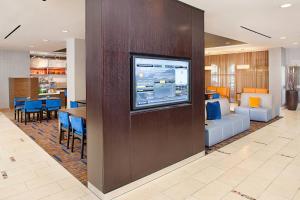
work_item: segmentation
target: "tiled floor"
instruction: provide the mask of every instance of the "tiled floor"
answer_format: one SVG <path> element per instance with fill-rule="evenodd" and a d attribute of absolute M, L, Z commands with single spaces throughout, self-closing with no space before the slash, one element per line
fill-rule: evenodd
<path fill-rule="evenodd" d="M 233 143 L 226 146 L 220 150 L 225 153 L 214 152 L 186 166 L 129 193 L 117 198 L 117 200 L 218 200 L 300 200 L 300 112 L 292 112 L 283 110 L 283 118 Z"/>
<path fill-rule="evenodd" d="M 82 184 L 65 169 L 55 160 L 50 156 L 29 137 L 24 133 L 12 122 L 7 118 L 4 114 L 0 113 L 0 199 L 11 200 L 94 200 L 98 199 Z"/>
<path fill-rule="evenodd" d="M 149 183 L 118 198 L 115 200 L 248 200 L 300 200 L 300 112 L 291 112 L 283 111 L 284 118 L 273 123 L 222 148 L 222 152 L 214 152 L 169 174 Z M 65 200 L 96 199 L 86 188 L 29 138 L 4 116 L 0 114 L 0 170 L 2 174 L 7 173 L 7 178 L 0 176 L 0 199 L 20 199 Z"/>
<path fill-rule="evenodd" d="M 3 111 L 3 113 L 21 129 L 27 135 L 32 139 L 40 146 L 51 156 L 55 159 L 65 168 L 73 175 L 84 184 L 87 185 L 87 159 L 81 159 L 80 154 L 80 147 L 81 145 L 79 140 L 75 140 L 74 152 L 70 152 L 72 151 L 66 147 L 67 140 L 65 139 L 62 143 L 64 144 L 59 144 L 59 135 L 58 120 L 53 118 L 47 122 L 46 120 L 43 120 L 42 123 L 38 122 L 31 122 L 26 125 L 23 123 L 17 122 L 14 118 L 14 111 Z M 86 152 L 83 154 L 86 155 Z"/>

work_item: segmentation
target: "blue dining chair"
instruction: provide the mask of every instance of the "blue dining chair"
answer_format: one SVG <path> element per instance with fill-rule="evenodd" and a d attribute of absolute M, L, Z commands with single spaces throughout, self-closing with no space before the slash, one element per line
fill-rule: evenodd
<path fill-rule="evenodd" d="M 61 100 L 59 99 L 47 99 L 45 105 L 44 110 L 46 111 L 47 117 L 47 122 L 50 119 L 52 111 L 53 112 L 55 112 L 55 118 L 57 118 L 57 114 L 58 112 L 61 108 Z"/>
<path fill-rule="evenodd" d="M 84 146 L 86 138 L 86 128 L 84 119 L 80 117 L 72 116 L 71 114 L 70 118 L 72 134 L 73 135 L 72 140 L 71 151 L 74 152 L 74 140 L 77 139 L 81 140 L 81 159 L 83 159 L 84 150 Z"/>
<path fill-rule="evenodd" d="M 60 110 L 59 115 L 59 124 L 60 129 L 59 131 L 60 135 L 59 140 L 59 144 L 61 144 L 63 139 L 64 139 L 64 134 L 66 131 L 67 135 L 67 149 L 69 149 L 69 145 L 71 133 L 71 126 L 69 117 L 69 113 L 65 112 L 61 112 Z"/>
<path fill-rule="evenodd" d="M 42 113 L 43 109 L 42 102 L 41 100 L 27 100 L 29 101 L 25 101 L 25 103 L 24 108 L 20 111 L 22 111 L 21 115 L 21 123 L 23 120 L 23 115 L 22 113 L 24 113 L 25 117 L 25 125 L 26 125 L 28 120 L 30 121 L 30 113 L 37 114 L 37 117 L 40 121 L 41 123 L 42 119 Z"/>
<path fill-rule="evenodd" d="M 78 108 L 79 107 L 78 102 L 74 101 L 70 101 L 70 107 L 73 108 Z"/>
<path fill-rule="evenodd" d="M 19 123 L 19 115 L 20 111 L 24 108 L 25 102 L 28 99 L 25 97 L 15 97 L 14 100 L 14 117 L 15 121 L 17 118 Z"/>

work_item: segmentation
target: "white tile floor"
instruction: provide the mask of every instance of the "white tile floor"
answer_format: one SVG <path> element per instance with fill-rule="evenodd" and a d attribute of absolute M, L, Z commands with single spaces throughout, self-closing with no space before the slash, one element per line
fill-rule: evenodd
<path fill-rule="evenodd" d="M 283 114 L 284 118 L 221 149 L 225 153 L 215 152 L 171 173 L 115 199 L 117 200 L 248 200 L 300 200 L 300 112 L 292 112 L 284 110 Z M 0 176 L 0 199 L 40 200 L 92 200 L 97 198 L 37 145 L 4 116 L 0 114 L 0 171 L 8 174 L 7 180 Z M 11 161 L 10 156 L 16 158 L 15 162 Z"/>
<path fill-rule="evenodd" d="M 99 200 L 91 192 L 74 177 L 53 159 L 49 155 L 8 119 L 4 115 L 0 113 L 0 200 L 82 200 Z M 7 179 L 2 176 L 3 172 L 7 174 Z"/>

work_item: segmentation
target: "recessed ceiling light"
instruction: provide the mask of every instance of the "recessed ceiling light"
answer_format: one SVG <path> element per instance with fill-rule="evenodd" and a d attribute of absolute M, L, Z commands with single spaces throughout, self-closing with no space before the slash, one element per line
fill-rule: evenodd
<path fill-rule="evenodd" d="M 284 40 L 288 38 L 284 36 L 283 36 L 279 38 L 282 40 Z"/>
<path fill-rule="evenodd" d="M 63 33 L 68 33 L 70 31 L 66 30 L 62 30 Z"/>
<path fill-rule="evenodd" d="M 298 42 L 294 42 L 293 45 L 298 45 L 299 43 Z"/>
<path fill-rule="evenodd" d="M 288 3 L 284 3 L 286 4 L 283 4 L 279 7 L 283 8 L 287 8 L 292 6 L 292 4 Z"/>
<path fill-rule="evenodd" d="M 44 39 L 43 38 L 43 42 L 48 42 L 50 40 Z"/>

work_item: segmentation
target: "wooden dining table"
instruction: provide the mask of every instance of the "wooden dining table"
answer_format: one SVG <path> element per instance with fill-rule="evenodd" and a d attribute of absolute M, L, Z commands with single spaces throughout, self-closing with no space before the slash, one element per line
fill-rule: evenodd
<path fill-rule="evenodd" d="M 61 111 L 64 112 L 66 112 L 73 116 L 80 117 L 86 120 L 87 118 L 87 116 L 86 107 L 79 107 L 77 108 L 62 109 Z"/>

